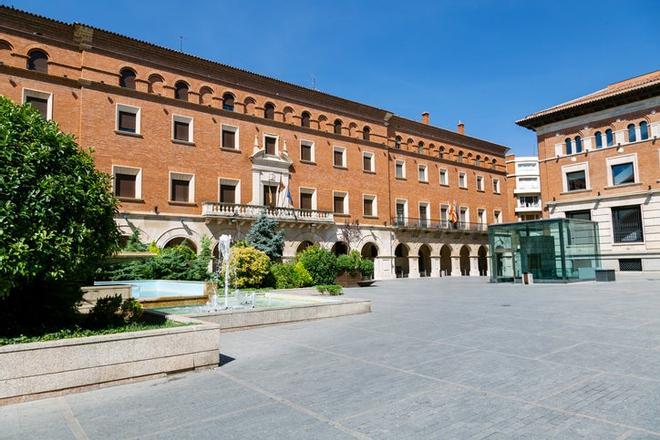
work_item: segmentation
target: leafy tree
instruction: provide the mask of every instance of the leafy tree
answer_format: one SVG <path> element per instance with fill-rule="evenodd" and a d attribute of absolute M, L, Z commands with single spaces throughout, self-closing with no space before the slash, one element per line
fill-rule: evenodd
<path fill-rule="evenodd" d="M 114 219 L 117 212 L 117 201 L 110 191 L 110 177 L 96 169 L 90 153 L 79 148 L 73 136 L 63 133 L 55 123 L 47 121 L 30 105 L 19 106 L 0 96 L 0 332 L 10 333 L 32 327 L 46 328 L 60 325 L 75 315 L 75 303 L 81 299 L 80 285 L 91 281 L 93 274 L 104 259 L 118 249 L 119 234 Z"/>
<path fill-rule="evenodd" d="M 284 244 L 284 234 L 280 231 L 276 220 L 267 217 L 263 210 L 246 235 L 245 239 L 249 245 L 266 253 L 271 260 L 280 260 Z"/>
<path fill-rule="evenodd" d="M 334 284 L 337 273 L 337 257 L 331 252 L 316 244 L 304 250 L 298 257 L 299 260 L 311 276 L 315 285 Z"/>
<path fill-rule="evenodd" d="M 230 254 L 229 265 L 230 280 L 231 284 L 238 288 L 253 287 L 260 287 L 265 279 L 269 272 L 270 261 L 268 257 L 264 252 L 253 247 L 232 247 Z"/>
<path fill-rule="evenodd" d="M 123 250 L 129 252 L 142 252 L 147 251 L 147 245 L 143 244 L 140 239 L 140 232 L 136 227 L 133 231 L 127 242 L 127 243 Z"/>

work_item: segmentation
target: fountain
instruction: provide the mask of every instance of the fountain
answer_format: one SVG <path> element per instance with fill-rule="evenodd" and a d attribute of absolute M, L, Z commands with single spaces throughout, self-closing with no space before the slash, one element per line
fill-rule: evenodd
<path fill-rule="evenodd" d="M 208 312 L 213 312 L 235 308 L 255 308 L 255 292 L 249 293 L 241 297 L 239 289 L 235 286 L 234 291 L 234 304 L 230 305 L 230 297 L 229 293 L 230 287 L 230 263 L 231 241 L 231 235 L 224 234 L 219 237 L 218 247 L 219 253 L 222 258 L 222 264 L 218 265 L 217 271 L 214 275 L 214 288 L 210 296 L 209 301 L 204 310 Z M 222 270 L 224 270 L 224 307 L 218 307 L 217 282 L 221 277 Z M 234 280 L 236 276 L 234 272 Z"/>

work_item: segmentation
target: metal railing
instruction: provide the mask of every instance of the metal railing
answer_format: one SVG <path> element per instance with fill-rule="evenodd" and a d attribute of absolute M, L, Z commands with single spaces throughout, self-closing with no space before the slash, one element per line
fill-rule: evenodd
<path fill-rule="evenodd" d="M 248 205 L 228 203 L 208 202 L 202 202 L 202 215 L 209 217 L 217 217 L 247 219 L 254 219 L 264 212 L 267 217 L 285 221 L 317 222 L 334 223 L 334 218 L 333 213 L 328 211 L 323 211 L 302 209 L 256 205 Z"/>
<path fill-rule="evenodd" d="M 476 223 L 460 221 L 455 222 L 455 223 L 448 220 L 436 219 L 429 219 L 406 217 L 397 216 L 391 218 L 391 224 L 396 227 L 402 228 L 436 230 L 453 231 L 471 231 L 486 232 L 488 228 L 487 223 Z"/>
<path fill-rule="evenodd" d="M 640 218 L 640 221 L 624 222 L 613 222 L 613 227 L 614 243 L 626 243 L 643 242 L 643 231 Z"/>

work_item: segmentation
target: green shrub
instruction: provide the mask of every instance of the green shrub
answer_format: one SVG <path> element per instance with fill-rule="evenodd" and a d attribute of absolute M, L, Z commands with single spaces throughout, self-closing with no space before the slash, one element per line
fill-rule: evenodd
<path fill-rule="evenodd" d="M 311 276 L 313 284 L 317 285 L 322 284 L 330 284 L 335 282 L 337 271 L 337 259 L 335 255 L 317 244 L 309 247 L 299 255 L 298 260 Z"/>
<path fill-rule="evenodd" d="M 312 284 L 312 277 L 302 264 L 301 262 L 296 262 L 294 263 L 283 263 L 273 264 L 271 267 L 271 273 L 275 280 L 275 286 L 277 289 L 292 288 L 298 288 L 308 286 Z"/>
<path fill-rule="evenodd" d="M 121 295 L 116 295 L 100 298 L 99 298 L 87 316 L 87 323 L 90 328 L 100 328 L 111 327 L 119 325 L 121 321 L 121 318 L 118 312 L 122 304 L 122 299 Z"/>
<path fill-rule="evenodd" d="M 143 244 L 140 239 L 140 232 L 138 229 L 134 229 L 131 235 L 128 240 L 126 245 L 123 249 L 123 251 L 128 252 L 143 252 L 147 251 L 147 245 Z"/>
<path fill-rule="evenodd" d="M 135 323 L 140 320 L 143 314 L 143 309 L 140 303 L 136 299 L 132 298 L 127 298 L 121 305 L 120 310 L 123 321 L 127 324 Z"/>
<path fill-rule="evenodd" d="M 360 271 L 363 277 L 368 278 L 373 278 L 374 272 L 374 262 L 368 259 L 363 258 L 360 263 Z"/>
<path fill-rule="evenodd" d="M 318 291 L 322 294 L 328 294 L 332 296 L 343 295 L 342 286 L 334 284 L 329 284 L 331 285 L 317 285 L 316 287 Z"/>
<path fill-rule="evenodd" d="M 356 251 L 351 251 L 350 254 L 337 257 L 337 272 L 348 272 L 352 274 L 355 274 L 360 271 L 361 264 L 362 258 L 360 254 Z"/>
<path fill-rule="evenodd" d="M 253 247 L 232 247 L 230 254 L 230 278 L 236 288 L 256 287 L 260 287 L 269 272 L 270 261 L 267 254 Z"/>

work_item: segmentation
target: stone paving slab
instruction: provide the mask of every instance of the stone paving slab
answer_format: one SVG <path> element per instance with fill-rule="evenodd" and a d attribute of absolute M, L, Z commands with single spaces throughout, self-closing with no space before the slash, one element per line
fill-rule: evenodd
<path fill-rule="evenodd" d="M 370 289 L 346 289 L 346 296 L 373 299 L 373 313 L 221 334 L 221 367 L 213 371 L 186 374 L 38 401 L 0 407 L 0 439 L 87 439 L 186 438 L 397 439 L 575 439 L 660 440 L 660 280 L 626 276 L 614 283 L 518 286 L 489 284 L 481 278 L 449 278 L 382 282 Z"/>

